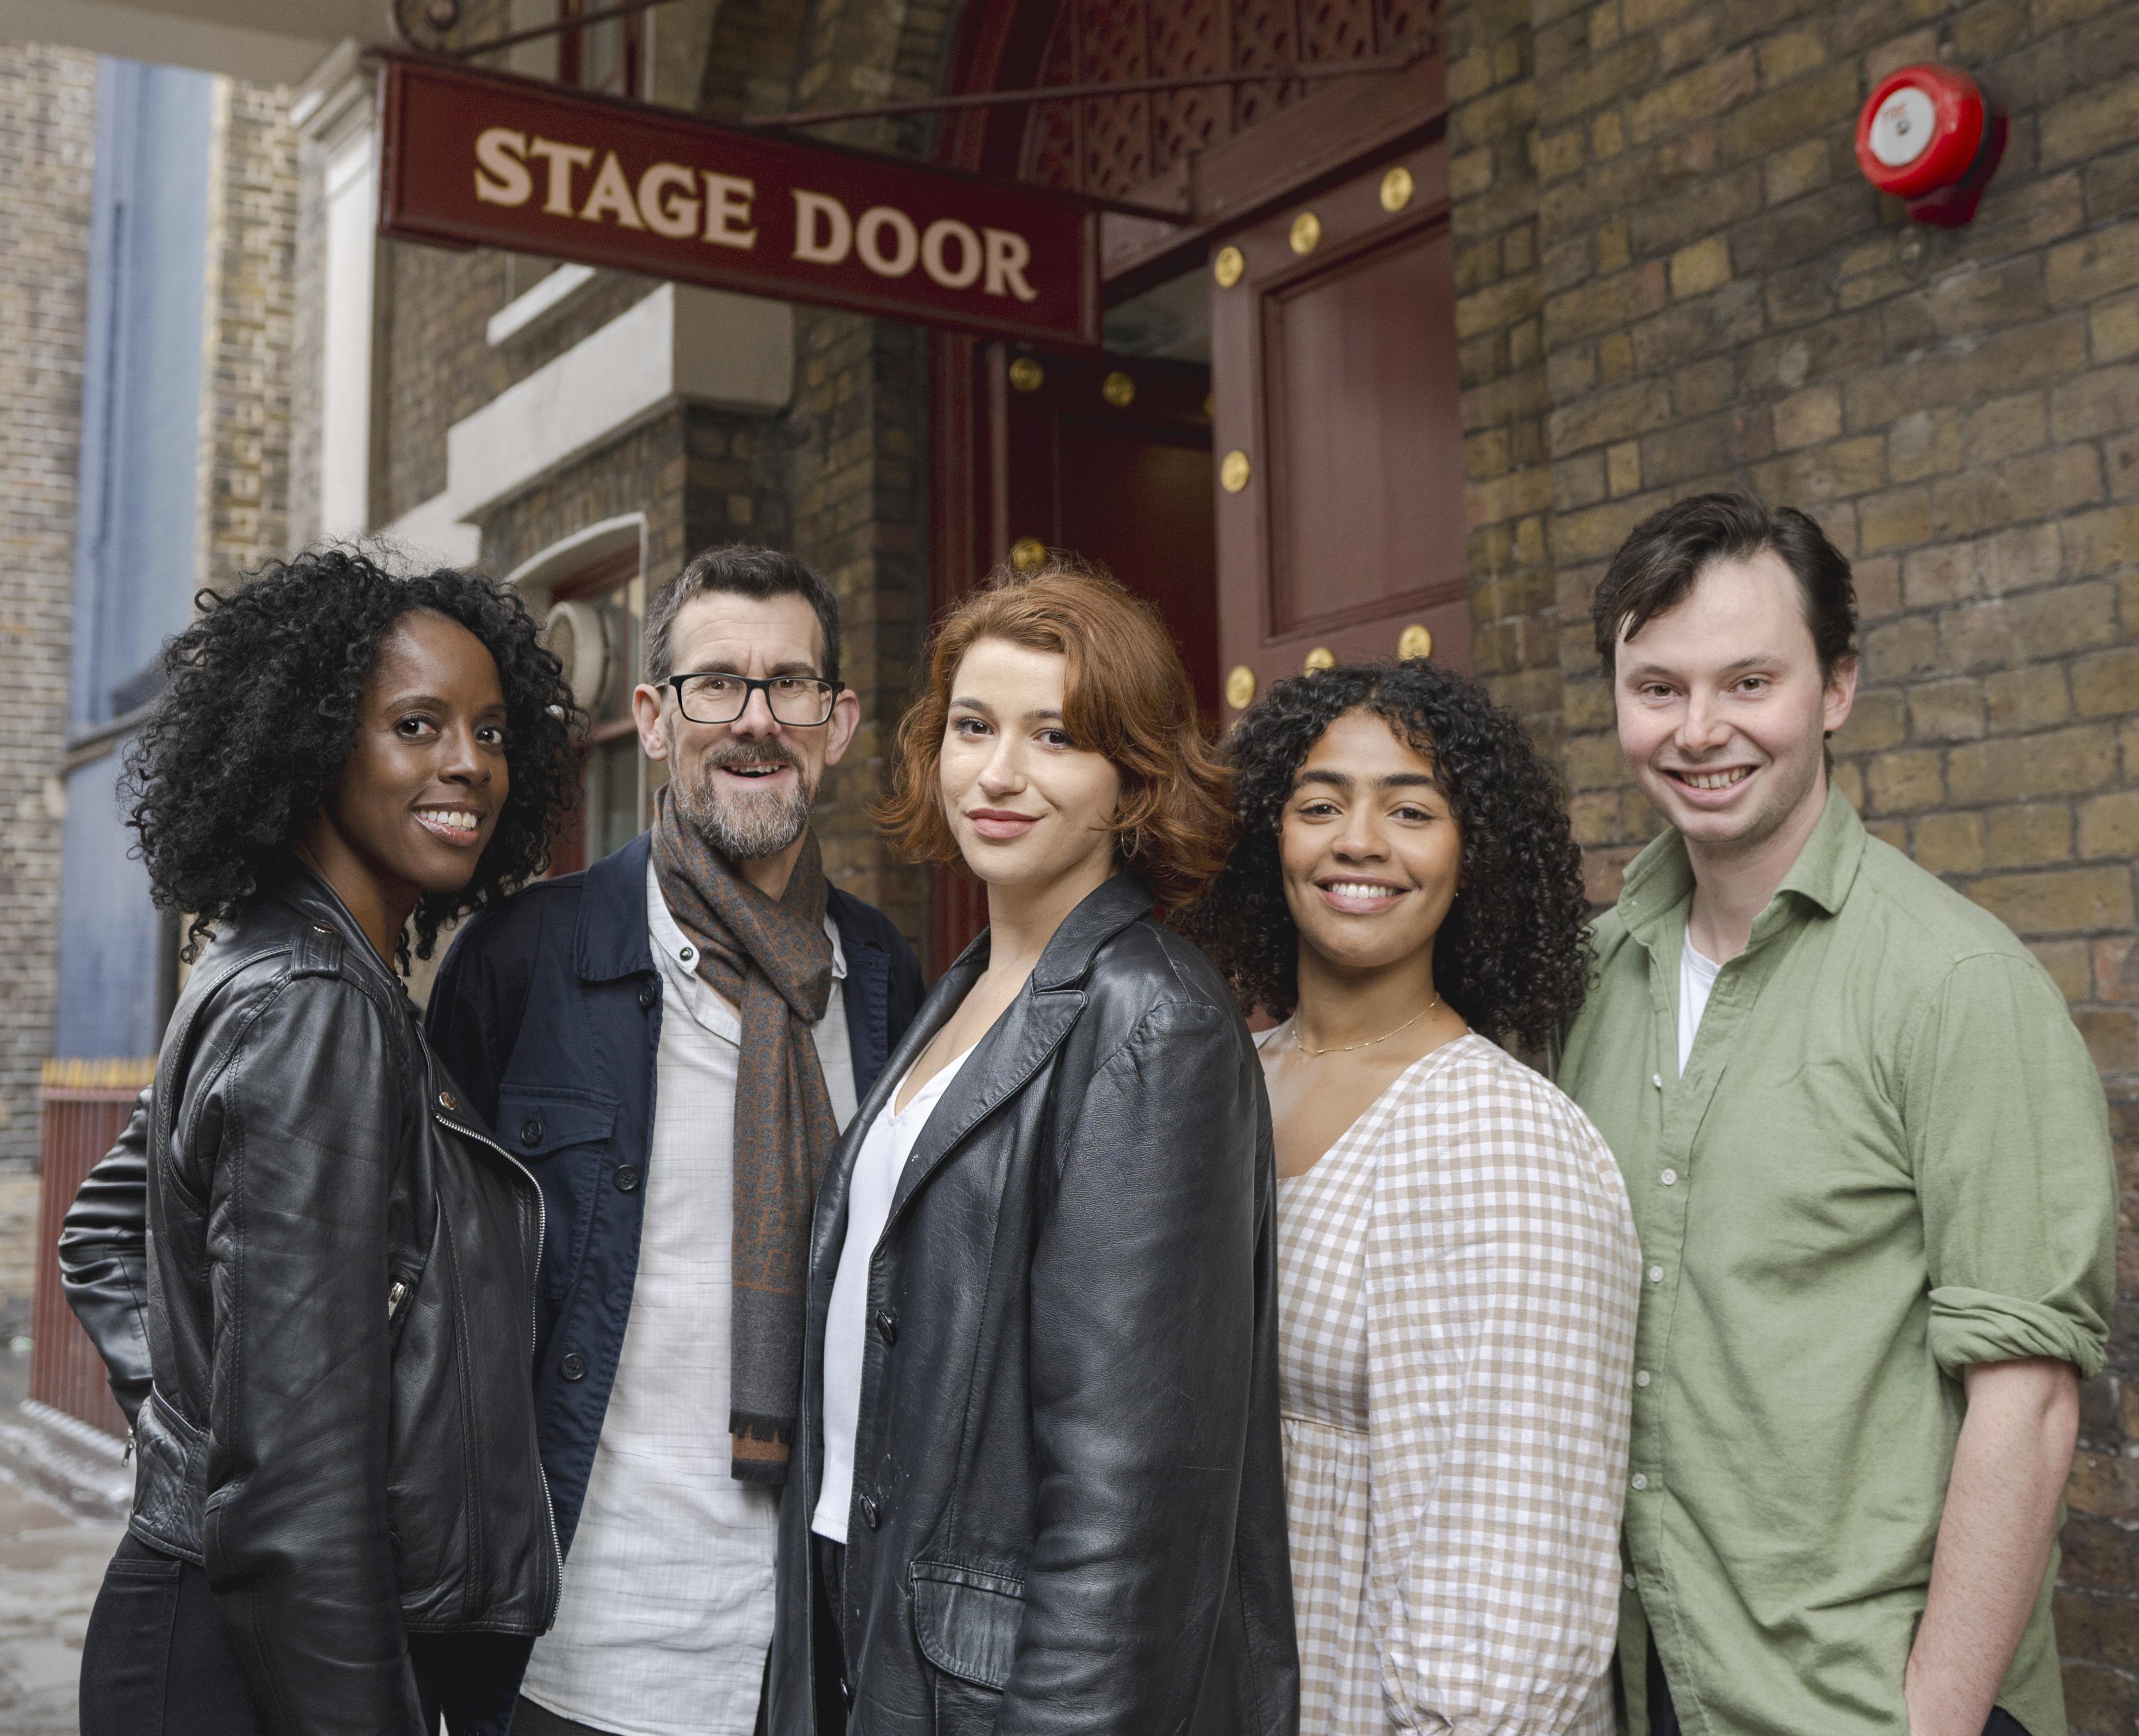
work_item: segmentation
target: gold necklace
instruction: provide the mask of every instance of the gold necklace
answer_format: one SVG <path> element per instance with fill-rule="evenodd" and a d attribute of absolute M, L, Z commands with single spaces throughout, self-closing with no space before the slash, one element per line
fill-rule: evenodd
<path fill-rule="evenodd" d="M 1348 1045 L 1335 1045 L 1322 1048 L 1310 1048 L 1300 1040 L 1296 1021 L 1292 1039 L 1296 1049 L 1312 1058 L 1319 1058 L 1332 1053 L 1351 1052 L 1377 1045 L 1392 1039 L 1410 1027 L 1441 1004 L 1441 997 L 1437 993 L 1418 1012 L 1394 1029 L 1373 1039 Z"/>

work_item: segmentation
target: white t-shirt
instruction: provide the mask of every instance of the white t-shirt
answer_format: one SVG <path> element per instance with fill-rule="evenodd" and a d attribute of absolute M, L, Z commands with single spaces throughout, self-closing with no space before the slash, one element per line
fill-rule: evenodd
<path fill-rule="evenodd" d="M 563 1582 L 556 1626 L 536 1644 L 521 1691 L 556 1714 L 621 1736 L 751 1736 L 771 1632 L 776 1505 L 774 1491 L 730 1476 L 730 1343 L 734 1099 L 742 1034 L 737 1013 L 697 975 L 695 947 L 669 913 L 649 867 L 649 932 L 663 990 L 651 1152 L 641 1184 L 646 1195 L 637 1273 L 619 1361 Z M 857 1109 L 842 988 L 846 961 L 830 918 L 835 980 L 826 1015 L 813 1033 L 828 1092 L 841 1127 Z"/>
<path fill-rule="evenodd" d="M 847 1225 L 828 1310 L 824 1354 L 825 1478 L 810 1525 L 814 1532 L 843 1544 L 847 1540 L 865 1347 L 870 1260 L 886 1226 L 900 1177 L 932 1113 L 974 1050 L 969 1046 L 918 1089 L 902 1113 L 891 1113 L 906 1082 L 904 1075 L 868 1132 L 856 1158 L 849 1190 Z"/>
<path fill-rule="evenodd" d="M 1708 1000 L 1721 966 L 1698 952 L 1691 941 L 1689 930 L 1682 947 L 1679 989 L 1678 1026 L 1678 1060 L 1680 1073 L 1682 1077 Z"/>

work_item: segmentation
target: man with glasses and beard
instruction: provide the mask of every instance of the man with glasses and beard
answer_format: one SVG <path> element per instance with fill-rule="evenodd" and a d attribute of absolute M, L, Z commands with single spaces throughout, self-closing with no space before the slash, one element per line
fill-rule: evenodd
<path fill-rule="evenodd" d="M 669 770 L 650 830 L 585 872 L 539 883 L 467 927 L 441 969 L 427 1015 L 433 1045 L 509 1150 L 541 1183 L 547 1218 L 537 1308 L 535 1377 L 541 1450 L 566 1565 L 557 1625 L 536 1644 L 500 1641 L 494 1736 L 747 1736 L 760 1725 L 764 1661 L 771 1631 L 776 1502 L 786 1474 L 800 1384 L 805 1252 L 815 1188 L 839 1133 L 917 1010 L 922 987 L 914 956 L 885 915 L 828 883 L 809 814 L 824 775 L 852 742 L 860 707 L 839 680 L 837 602 L 803 563 L 771 550 L 733 545 L 702 554 L 653 599 L 645 621 L 645 676 L 632 698 L 644 751 Z"/>

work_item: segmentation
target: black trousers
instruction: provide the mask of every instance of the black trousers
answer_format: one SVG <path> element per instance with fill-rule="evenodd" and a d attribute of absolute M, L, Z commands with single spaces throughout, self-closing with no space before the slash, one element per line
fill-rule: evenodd
<path fill-rule="evenodd" d="M 223 1626 L 203 1569 L 154 1549 L 129 1533 L 110 1564 L 89 1622 L 84 1644 L 80 1699 L 81 1736 L 265 1736 L 242 1665 Z"/>
<path fill-rule="evenodd" d="M 267 1736 L 242 1664 L 221 1618 L 203 1569 L 154 1548 L 129 1533 L 109 1565 L 85 1636 L 80 1694 L 81 1736 Z M 472 1663 L 486 1682 L 496 1671 L 489 1650 L 506 1644 L 483 1636 L 412 1636 L 409 1643 L 426 1729 L 436 1730 L 443 1710 L 450 1729 L 458 1724 L 458 1681 Z"/>
<path fill-rule="evenodd" d="M 1681 1736 L 1681 1728 L 1676 1715 L 1658 1652 L 1652 1636 L 1649 1643 L 1646 1670 L 1649 1719 L 1649 1736 Z M 1994 1708 L 1984 1731 L 1984 1736 L 2029 1736 L 2025 1728 L 2002 1709 Z"/>

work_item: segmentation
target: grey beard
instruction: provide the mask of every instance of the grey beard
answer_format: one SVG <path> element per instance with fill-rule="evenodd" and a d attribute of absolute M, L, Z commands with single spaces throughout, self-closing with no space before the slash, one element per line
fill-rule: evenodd
<path fill-rule="evenodd" d="M 803 785 L 797 764 L 798 780 L 788 793 L 716 795 L 707 783 L 691 784 L 679 780 L 675 786 L 675 797 L 681 816 L 718 854 L 732 862 L 775 856 L 796 843 L 808 826 L 815 790 Z"/>

